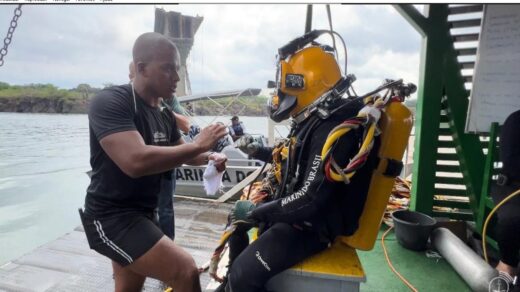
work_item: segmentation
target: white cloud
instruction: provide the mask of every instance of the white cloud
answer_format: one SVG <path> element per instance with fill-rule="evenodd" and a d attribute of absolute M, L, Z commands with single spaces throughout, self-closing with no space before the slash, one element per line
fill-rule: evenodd
<path fill-rule="evenodd" d="M 276 50 L 287 42 L 303 33 L 307 4 L 181 4 L 172 6 L 136 5 L 85 6 L 81 5 L 26 5 L 4 65 L 0 70 L 0 80 L 15 84 L 38 83 L 53 83 L 61 87 L 70 88 L 80 83 L 89 83 L 95 86 L 100 86 L 105 83 L 123 83 L 127 81 L 127 66 L 131 56 L 131 47 L 136 37 L 144 32 L 153 30 L 155 6 L 193 16 L 198 15 L 205 17 L 196 35 L 193 49 L 188 60 L 193 93 L 247 87 L 264 87 L 267 81 L 274 78 Z M 333 26 L 346 40 L 349 56 L 349 73 L 355 73 L 358 78 L 356 85 L 360 93 L 379 85 L 385 77 L 402 77 L 416 82 L 418 72 L 420 37 L 409 24 L 389 5 L 347 5 L 331 4 Z M 314 5 L 313 28 L 329 29 L 325 5 Z M 12 16 L 12 9 L 1 9 L 0 14 L 0 25 L 7 25 Z M 330 38 L 323 36 L 320 41 L 331 44 Z M 338 41 L 337 47 L 342 50 Z"/>

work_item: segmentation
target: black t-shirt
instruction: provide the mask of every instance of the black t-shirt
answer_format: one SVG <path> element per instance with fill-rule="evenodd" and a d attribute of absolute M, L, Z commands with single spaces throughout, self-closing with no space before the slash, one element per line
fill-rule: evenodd
<path fill-rule="evenodd" d="M 160 181 L 162 174 L 149 175 L 134 179 L 125 174 L 108 156 L 102 148 L 99 141 L 107 135 L 125 131 L 137 130 L 144 139 L 145 144 L 163 146 L 173 145 L 181 137 L 173 116 L 169 110 L 151 107 L 142 100 L 136 93 L 134 98 L 131 85 L 122 85 L 108 88 L 101 91 L 91 101 L 88 114 L 89 120 L 90 144 L 92 174 L 85 201 L 85 213 L 90 216 L 97 217 L 106 217 L 129 212 L 151 212 L 157 205 L 157 200 L 160 187 Z"/>
<path fill-rule="evenodd" d="M 512 180 L 520 181 L 520 110 L 511 114 L 505 121 L 501 130 L 500 141 L 500 158 L 503 164 L 502 172 Z"/>

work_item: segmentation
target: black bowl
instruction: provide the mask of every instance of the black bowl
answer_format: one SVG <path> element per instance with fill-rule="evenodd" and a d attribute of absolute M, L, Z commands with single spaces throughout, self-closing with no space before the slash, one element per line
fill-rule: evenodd
<path fill-rule="evenodd" d="M 425 214 L 418 212 L 406 210 L 400 210 L 392 213 L 396 237 L 398 242 L 404 247 L 411 250 L 420 251 L 425 249 L 428 239 L 433 228 L 436 223 L 435 219 Z"/>

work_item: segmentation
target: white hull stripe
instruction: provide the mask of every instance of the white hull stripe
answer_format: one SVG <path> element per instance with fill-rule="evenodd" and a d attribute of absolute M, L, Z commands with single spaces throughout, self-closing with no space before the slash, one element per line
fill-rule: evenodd
<path fill-rule="evenodd" d="M 127 260 L 130 264 L 134 261 L 133 260 L 129 255 L 116 245 L 109 239 L 105 235 L 100 222 L 98 220 L 94 220 L 94 223 L 98 232 L 100 237 L 104 243 Z"/>

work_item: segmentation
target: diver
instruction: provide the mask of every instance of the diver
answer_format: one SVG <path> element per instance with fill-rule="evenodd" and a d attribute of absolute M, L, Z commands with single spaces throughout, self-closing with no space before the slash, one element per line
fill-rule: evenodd
<path fill-rule="evenodd" d="M 359 152 L 367 129 L 362 123 L 337 139 L 325 156 L 321 154 L 329 133 L 348 118 L 355 117 L 365 105 L 362 100 L 341 98 L 353 80 L 342 74 L 331 47 L 312 42 L 319 34 L 312 30 L 315 35 L 309 42 L 308 34 L 279 49 L 277 80 L 275 84 L 278 93 L 269 100 L 269 117 L 277 123 L 292 117 L 292 124 L 288 138 L 277 144 L 274 148 L 262 147 L 247 135 L 238 140 L 238 147 L 255 158 L 269 162 L 273 165 L 264 178 L 259 192 L 262 199 L 237 201 L 230 215 L 230 222 L 237 226 L 229 238 L 230 255 L 228 272 L 221 285 L 216 291 L 238 292 L 266 291 L 264 286 L 270 278 L 304 259 L 325 249 L 340 235 L 352 235 L 358 227 L 358 221 L 364 206 L 372 172 L 377 164 L 376 156 L 366 155 L 362 164 L 358 165 L 356 175 L 346 180 L 339 181 L 331 179 L 324 169 L 332 163 L 334 167 L 347 165 Z M 259 237 L 250 244 L 247 232 L 252 226 L 259 226 Z M 375 139 L 373 149 L 377 148 L 379 139 Z"/>

